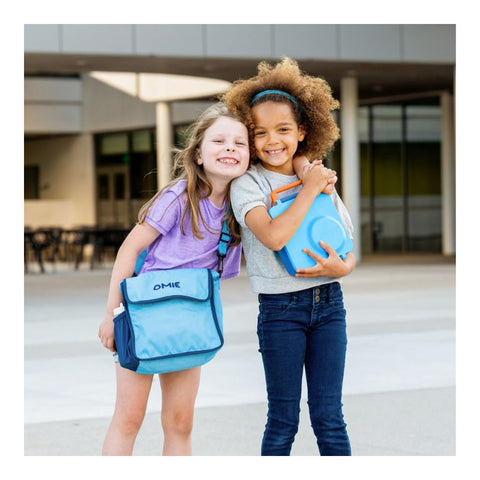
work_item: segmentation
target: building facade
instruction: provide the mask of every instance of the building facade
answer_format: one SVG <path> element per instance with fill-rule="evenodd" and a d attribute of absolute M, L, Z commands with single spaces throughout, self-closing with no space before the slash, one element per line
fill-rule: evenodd
<path fill-rule="evenodd" d="M 259 61 L 289 56 L 297 59 L 303 71 L 326 78 L 342 105 L 337 117 L 342 137 L 326 162 L 339 173 L 338 188 L 351 214 L 356 230 L 356 256 L 386 252 L 441 252 L 446 255 L 455 254 L 455 25 L 285 25 L 53 25 L 25 25 L 25 225 L 32 227 L 51 225 L 70 227 L 81 225 L 129 226 L 134 223 L 139 206 L 171 177 L 171 146 L 182 144 L 186 128 L 216 96 L 201 91 L 170 96 L 161 94 L 147 101 L 144 97 L 100 80 L 92 72 L 122 72 L 136 74 L 136 84 L 140 83 L 140 74 L 169 74 L 232 81 L 254 75 Z"/>

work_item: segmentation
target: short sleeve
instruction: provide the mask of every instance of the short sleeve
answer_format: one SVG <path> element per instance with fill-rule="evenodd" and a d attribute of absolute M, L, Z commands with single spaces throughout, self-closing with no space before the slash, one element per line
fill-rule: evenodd
<path fill-rule="evenodd" d="M 153 203 L 146 216 L 145 221 L 163 235 L 166 235 L 172 228 L 180 223 L 182 211 L 181 197 L 173 191 L 169 190 L 162 193 Z"/>
<path fill-rule="evenodd" d="M 256 181 L 249 175 L 246 174 L 232 181 L 230 196 L 233 212 L 238 222 L 242 227 L 246 227 L 245 220 L 246 214 L 252 209 L 258 206 L 262 206 L 266 208 L 265 197 Z"/>

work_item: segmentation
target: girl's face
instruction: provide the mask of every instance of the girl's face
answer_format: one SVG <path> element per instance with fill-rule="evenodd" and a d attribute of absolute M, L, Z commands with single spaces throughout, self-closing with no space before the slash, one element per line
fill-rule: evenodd
<path fill-rule="evenodd" d="M 303 127 L 298 125 L 294 117 L 292 109 L 287 103 L 268 101 L 255 106 L 251 108 L 254 124 L 254 144 L 257 155 L 265 169 L 292 176 L 294 172 L 292 162 L 299 142 L 303 140 L 305 136 L 305 132 Z"/>
<path fill-rule="evenodd" d="M 247 128 L 240 122 L 228 117 L 219 117 L 205 132 L 203 140 L 197 151 L 197 163 L 203 166 L 207 178 L 213 183 L 217 180 L 229 181 L 242 175 L 248 167 L 249 163 L 249 155 L 248 132 Z"/>

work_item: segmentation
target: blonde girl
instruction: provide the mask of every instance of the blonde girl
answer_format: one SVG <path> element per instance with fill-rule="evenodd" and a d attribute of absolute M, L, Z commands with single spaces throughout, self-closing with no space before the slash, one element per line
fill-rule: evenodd
<path fill-rule="evenodd" d="M 151 199 L 140 211 L 138 224 L 131 231 L 120 248 L 113 267 L 105 316 L 100 325 L 98 335 L 105 348 L 115 353 L 113 318 L 113 310 L 122 301 L 119 285 L 123 279 L 132 276 L 138 255 L 148 247 L 148 252 L 140 273 L 158 269 L 197 267 L 215 269 L 217 264 L 217 248 L 222 222 L 229 209 L 229 189 L 231 181 L 245 172 L 249 162 L 248 132 L 245 126 L 220 103 L 207 109 L 199 118 L 192 131 L 187 147 L 176 155 L 176 168 L 183 169 L 183 174 Z M 192 455 L 191 437 L 195 401 L 200 381 L 201 367 L 191 369 L 159 375 L 162 394 L 161 420 L 164 436 L 163 455 Z M 103 455 L 131 455 L 137 435 L 142 424 L 152 383 L 153 375 L 140 374 L 124 368 L 116 362 L 116 380 L 117 390 L 114 414 L 104 441 Z M 230 212 L 229 221 L 232 238 L 223 266 L 222 280 L 233 277 L 239 274 L 241 250 L 239 230 L 234 218 Z"/>

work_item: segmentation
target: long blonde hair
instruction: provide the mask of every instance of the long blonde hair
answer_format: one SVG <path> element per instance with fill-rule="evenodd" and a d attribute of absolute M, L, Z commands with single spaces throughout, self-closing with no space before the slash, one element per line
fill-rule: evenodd
<path fill-rule="evenodd" d="M 176 149 L 173 172 L 181 172 L 179 176 L 158 192 L 147 202 L 141 208 L 138 215 L 138 223 L 143 223 L 150 208 L 157 198 L 167 189 L 179 181 L 186 180 L 186 188 L 183 194 L 186 207 L 183 212 L 180 224 L 181 233 L 185 235 L 184 224 L 186 216 L 189 215 L 194 236 L 199 239 L 203 238 L 199 224 L 200 219 L 208 232 L 213 233 L 221 233 L 213 230 L 206 224 L 199 207 L 200 200 L 209 196 L 212 192 L 212 186 L 205 173 L 203 166 L 197 163 L 197 152 L 202 143 L 207 129 L 217 120 L 222 117 L 228 117 L 240 122 L 239 118 L 230 112 L 223 102 L 217 102 L 204 111 L 190 128 L 186 147 L 180 150 Z M 230 204 L 230 195 L 228 191 L 227 196 L 227 209 L 225 217 L 230 229 L 232 246 L 238 245 L 240 241 L 240 235 L 239 226 L 234 217 Z"/>

